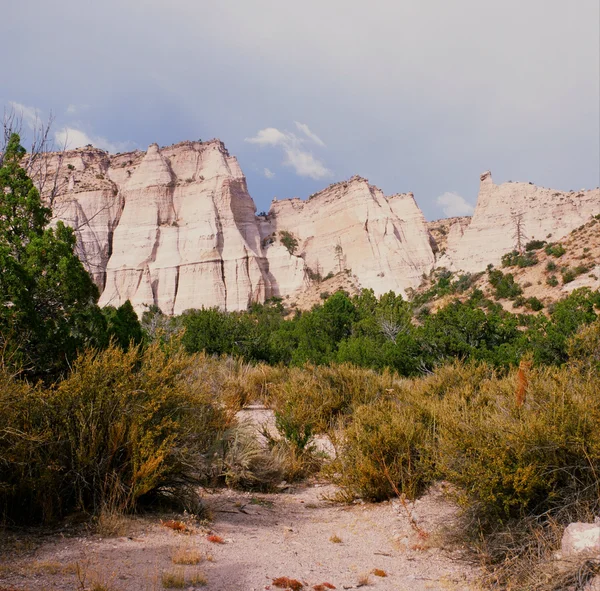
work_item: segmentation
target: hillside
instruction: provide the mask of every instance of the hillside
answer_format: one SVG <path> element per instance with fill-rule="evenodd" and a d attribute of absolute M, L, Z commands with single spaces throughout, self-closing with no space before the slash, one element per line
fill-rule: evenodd
<path fill-rule="evenodd" d="M 600 216 L 596 215 L 590 221 L 574 230 L 561 240 L 556 242 L 541 241 L 537 244 L 530 243 L 529 248 L 522 257 L 508 257 L 495 268 L 505 275 L 511 274 L 522 293 L 512 297 L 497 297 L 497 290 L 490 282 L 490 275 L 487 271 L 476 274 L 452 272 L 442 267 L 435 268 L 413 294 L 413 299 L 430 305 L 432 310 L 438 309 L 454 298 L 465 300 L 477 289 L 482 291 L 485 297 L 498 301 L 507 311 L 529 313 L 544 310 L 576 289 L 582 287 L 587 287 L 593 290 L 600 290 Z M 456 288 L 446 286 L 455 282 Z M 542 307 L 534 301 L 539 301 Z"/>

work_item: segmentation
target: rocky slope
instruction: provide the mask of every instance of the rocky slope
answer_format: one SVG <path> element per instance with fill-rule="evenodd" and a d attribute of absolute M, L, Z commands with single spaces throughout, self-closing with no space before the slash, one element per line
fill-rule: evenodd
<path fill-rule="evenodd" d="M 494 185 L 490 171 L 482 175 L 476 210 L 466 228 L 460 221 L 449 228 L 446 255 L 441 257 L 437 264 L 455 270 L 474 272 L 484 270 L 488 264 L 499 265 L 502 255 L 516 248 L 519 241 L 524 245 L 530 240 L 559 240 L 600 212 L 600 189 L 564 192 L 538 187 L 530 183 L 512 182 Z"/>
<path fill-rule="evenodd" d="M 118 306 L 130 299 L 138 313 L 155 304 L 168 314 L 178 314 L 187 309 L 214 306 L 229 310 L 245 310 L 250 303 L 276 296 L 299 302 L 303 293 L 317 290 L 320 279 L 345 273 L 356 288 L 372 288 L 378 295 L 391 290 L 402 294 L 417 287 L 434 266 L 445 266 L 453 270 L 481 271 L 515 246 L 515 225 L 518 218 L 522 239 L 559 239 L 600 212 L 599 190 L 562 193 L 524 183 L 493 184 L 490 173 L 483 174 L 478 203 L 473 218 L 456 218 L 427 224 L 411 193 L 388 196 L 359 176 L 330 186 L 305 201 L 295 198 L 273 202 L 268 214 L 257 216 L 239 164 L 218 139 L 205 142 L 185 142 L 161 149 L 154 143 L 148 150 L 112 155 L 91 146 L 49 156 L 44 178 L 56 181 L 44 184 L 42 195 L 52 203 L 55 219 L 61 219 L 76 229 L 79 254 L 102 292 L 100 304 Z"/>

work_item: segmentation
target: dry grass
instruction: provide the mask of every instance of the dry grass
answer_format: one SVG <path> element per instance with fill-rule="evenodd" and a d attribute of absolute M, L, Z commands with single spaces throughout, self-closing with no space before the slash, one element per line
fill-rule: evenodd
<path fill-rule="evenodd" d="M 204 558 L 203 554 L 195 548 L 185 547 L 181 547 L 174 550 L 171 559 L 174 564 L 183 565 L 196 565 L 200 563 Z"/>
<path fill-rule="evenodd" d="M 205 573 L 198 571 L 191 575 L 187 579 L 187 584 L 194 586 L 203 586 L 207 584 L 208 580 Z"/>
<path fill-rule="evenodd" d="M 333 543 L 338 544 L 342 543 L 342 539 L 338 536 L 335 534 L 329 538 L 329 541 Z"/>
<path fill-rule="evenodd" d="M 312 587 L 313 591 L 323 591 L 334 590 L 337 588 L 332 584 L 327 582 L 323 582 L 325 583 L 317 584 Z"/>
<path fill-rule="evenodd" d="M 98 517 L 96 524 L 95 530 L 97 534 L 103 537 L 120 537 L 128 534 L 131 530 L 131 520 L 120 513 L 116 511 L 103 510 Z"/>
<path fill-rule="evenodd" d="M 220 536 L 215 534 L 212 534 L 207 536 L 207 540 L 212 543 L 219 544 L 225 544 L 225 540 Z"/>
<path fill-rule="evenodd" d="M 383 578 L 388 576 L 386 571 L 383 571 L 385 570 L 374 568 L 371 572 L 374 576 L 381 577 Z"/>
<path fill-rule="evenodd" d="M 358 576 L 357 583 L 357 587 L 369 586 L 371 584 L 370 577 L 370 573 L 362 573 Z"/>
<path fill-rule="evenodd" d="M 178 570 L 176 571 L 163 571 L 161 575 L 161 580 L 163 588 L 172 589 L 176 589 L 185 588 L 186 584 L 185 574 L 183 570 Z"/>
<path fill-rule="evenodd" d="M 75 574 L 77 569 L 76 563 L 63 564 L 56 561 L 38 561 L 27 566 L 27 570 L 32 573 L 41 574 L 57 575 L 62 574 Z"/>

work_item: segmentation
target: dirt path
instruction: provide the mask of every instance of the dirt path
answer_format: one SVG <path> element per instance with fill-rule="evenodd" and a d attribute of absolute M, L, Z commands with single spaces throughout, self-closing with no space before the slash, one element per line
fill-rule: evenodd
<path fill-rule="evenodd" d="M 354 589 L 366 581 L 372 589 L 402 591 L 475 589 L 476 571 L 454 556 L 437 547 L 435 531 L 451 519 L 453 508 L 444 499 L 438 487 L 414 505 L 414 516 L 428 537 L 420 536 L 411 526 L 405 510 L 396 503 L 340 505 L 325 500 L 335 490 L 329 485 L 311 484 L 278 494 L 251 494 L 225 490 L 206 495 L 205 501 L 214 519 L 206 528 L 192 520 L 183 518 L 190 531 L 182 534 L 164 526 L 156 516 L 126 520 L 124 535 L 108 539 L 89 533 L 68 537 L 64 534 L 45 537 L 19 536 L 4 540 L 17 550 L 0 559 L 0 589 L 62 590 L 87 588 L 96 591 L 142 591 L 163 589 L 163 576 L 185 576 L 184 588 L 200 588 L 201 578 L 205 577 L 204 590 L 215 591 L 277 590 L 272 581 L 279 577 L 288 577 L 306 584 L 305 590 L 326 582 L 340 589 Z M 175 565 L 172 560 L 186 558 L 203 558 L 198 565 Z M 210 534 L 219 535 L 225 543 L 211 543 L 208 538 Z M 374 575 L 374 569 L 379 569 L 385 577 Z M 163 515 L 164 520 L 183 517 Z M 198 574 L 197 585 L 191 584 Z"/>

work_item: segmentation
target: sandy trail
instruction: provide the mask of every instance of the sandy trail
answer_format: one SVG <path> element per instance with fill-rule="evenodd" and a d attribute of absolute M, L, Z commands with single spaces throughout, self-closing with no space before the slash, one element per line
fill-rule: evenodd
<path fill-rule="evenodd" d="M 61 590 L 82 589 L 79 579 L 84 578 L 83 588 L 95 589 L 93 583 L 104 584 L 94 590 L 140 591 L 163 589 L 162 573 L 183 573 L 188 581 L 183 588 L 196 588 L 189 582 L 196 573 L 202 572 L 208 581 L 202 588 L 212 591 L 244 591 L 274 589 L 273 579 L 286 576 L 306 583 L 305 589 L 327 582 L 339 589 L 358 588 L 361 578 L 368 574 L 369 588 L 394 591 L 449 590 L 475 590 L 476 569 L 435 545 L 435 531 L 450 520 L 454 512 L 438 486 L 414 505 L 414 514 L 421 528 L 431 535 L 424 539 L 411 526 L 405 510 L 397 503 L 338 505 L 325 499 L 336 491 L 331 485 L 312 483 L 278 494 L 255 494 L 224 490 L 205 495 L 205 502 L 214 519 L 206 528 L 188 519 L 192 532 L 178 533 L 162 525 L 157 515 L 128 520 L 126 535 L 106 539 L 92 533 L 64 534 L 40 537 L 29 534 L 4 540 L 21 546 L 21 552 L 6 554 L 0 564 L 0 588 Z M 172 556 L 183 548 L 213 557 L 195 566 L 174 566 Z M 211 543 L 208 539 L 210 532 L 222 536 L 224 544 Z M 379 577 L 372 574 L 375 568 L 384 571 L 387 577 Z M 162 515 L 163 520 L 182 516 Z"/>
<path fill-rule="evenodd" d="M 409 508 L 420 532 L 416 531 L 405 508 L 397 501 L 374 504 L 343 505 L 330 501 L 337 489 L 331 484 L 315 481 L 286 488 L 278 494 L 262 494 L 229 490 L 204 491 L 203 500 L 212 519 L 206 524 L 184 515 L 150 515 L 124 519 L 119 537 L 102 537 L 83 525 L 68 527 L 59 532 L 7 534 L 0 529 L 0 591 L 26 590 L 131 591 L 158 591 L 165 588 L 163 575 L 184 575 L 183 589 L 203 588 L 209 591 L 278 591 L 272 580 L 285 576 L 300 581 L 308 591 L 317 585 L 328 583 L 338 589 L 370 588 L 383 591 L 476 591 L 477 570 L 460 558 L 460 551 L 441 548 L 438 533 L 456 516 L 456 507 L 447 500 L 441 484 L 436 486 Z M 258 405 L 253 405 L 238 414 L 238 418 L 276 433 L 273 412 Z M 196 565 L 175 565 L 172 558 L 183 553 L 194 554 L 203 559 Z M 182 520 L 188 531 L 181 533 L 164 526 L 168 520 Z M 316 444 L 329 454 L 333 451 L 329 442 L 322 438 Z M 213 534 L 221 537 L 225 543 L 212 543 L 208 538 Z M 203 585 L 193 583 L 194 577 L 200 574 L 206 579 Z M 375 576 L 376 569 L 387 576 Z"/>

